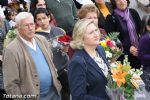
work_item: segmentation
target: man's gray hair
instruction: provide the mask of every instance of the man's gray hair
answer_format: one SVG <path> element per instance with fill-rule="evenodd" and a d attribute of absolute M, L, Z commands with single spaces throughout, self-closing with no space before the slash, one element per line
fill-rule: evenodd
<path fill-rule="evenodd" d="M 33 19 L 33 23 L 34 21 L 34 19 L 32 14 L 28 12 L 21 12 L 16 16 L 15 20 L 16 24 L 20 24 L 23 19 L 30 17 Z"/>

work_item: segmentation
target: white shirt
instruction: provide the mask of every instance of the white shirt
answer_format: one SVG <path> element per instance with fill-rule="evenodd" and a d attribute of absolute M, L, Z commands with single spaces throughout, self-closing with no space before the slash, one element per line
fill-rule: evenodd
<path fill-rule="evenodd" d="M 13 28 L 16 26 L 16 22 L 15 22 L 12 20 L 10 20 L 9 23 L 12 29 Z"/>
<path fill-rule="evenodd" d="M 104 74 L 106 78 L 108 74 L 108 68 L 103 59 L 101 59 L 103 58 L 98 55 L 98 57 L 95 57 L 93 58 L 94 60 L 98 65 Z"/>
<path fill-rule="evenodd" d="M 32 39 L 32 43 L 24 39 L 19 35 L 19 36 L 23 42 L 34 50 L 36 51 L 36 42 L 34 38 Z"/>

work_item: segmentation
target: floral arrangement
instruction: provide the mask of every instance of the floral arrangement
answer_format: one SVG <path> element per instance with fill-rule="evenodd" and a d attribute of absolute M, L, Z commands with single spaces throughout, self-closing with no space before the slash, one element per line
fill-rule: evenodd
<path fill-rule="evenodd" d="M 58 50 L 56 51 L 60 51 L 63 53 L 61 54 L 66 53 L 67 53 L 69 48 L 70 40 L 71 42 L 71 37 L 67 35 L 60 35 L 56 36 L 56 37 L 51 39 L 50 41 L 52 45 L 53 49 Z"/>
<path fill-rule="evenodd" d="M 62 46 L 62 51 L 64 52 L 68 52 L 69 48 L 69 45 L 72 38 L 71 37 L 67 35 L 62 35 L 64 36 L 59 36 L 57 40 L 58 40 L 58 41 Z"/>
<path fill-rule="evenodd" d="M 71 40 L 71 37 L 67 35 L 63 35 L 63 36 L 58 37 L 58 42 L 60 42 L 64 44 L 68 44 Z"/>
<path fill-rule="evenodd" d="M 107 35 L 105 40 L 100 41 L 100 43 L 99 43 L 104 49 L 106 54 L 106 58 L 107 58 L 109 62 L 113 62 L 117 60 L 120 56 L 122 53 L 123 55 L 123 52 L 121 48 L 119 48 L 117 44 L 119 40 L 120 44 L 121 44 L 121 43 L 118 38 L 119 33 L 109 33 L 111 34 Z"/>
<path fill-rule="evenodd" d="M 119 98 L 124 98 L 128 100 L 134 100 L 134 95 L 135 91 L 142 91 L 143 86 L 144 88 L 144 83 L 141 78 L 140 76 L 143 72 L 142 73 L 142 69 L 132 69 L 132 67 L 131 67 L 129 62 L 128 61 L 128 56 L 126 55 L 122 65 L 120 62 L 115 62 L 115 63 L 111 65 L 111 76 L 106 77 L 108 78 L 107 90 L 108 88 L 108 94 L 109 94 L 111 98 L 116 98 L 111 100 L 123 100 L 125 99 L 121 99 Z M 120 96 L 117 95 L 117 94 L 114 95 L 113 96 L 113 91 L 115 91 L 115 93 L 119 92 L 117 93 L 121 93 Z M 117 96 L 119 97 L 115 97 Z"/>
<path fill-rule="evenodd" d="M 13 39 L 14 41 L 14 39 L 17 35 L 17 33 L 15 29 L 11 29 L 13 30 L 9 30 L 4 41 L 4 46 L 3 44 L 4 49 Z"/>

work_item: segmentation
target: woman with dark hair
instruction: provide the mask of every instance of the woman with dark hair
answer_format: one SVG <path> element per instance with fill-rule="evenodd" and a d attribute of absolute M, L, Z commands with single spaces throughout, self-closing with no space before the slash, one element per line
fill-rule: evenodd
<path fill-rule="evenodd" d="M 122 61 L 123 61 L 124 57 L 124 55 L 128 55 L 129 61 L 130 61 L 130 65 L 134 68 L 140 68 L 141 66 L 140 62 L 137 57 L 138 55 L 138 43 L 139 35 L 140 31 L 141 21 L 140 17 L 136 10 L 128 8 L 129 2 L 130 1 L 124 0 L 111 0 L 112 5 L 113 9 L 113 10 L 112 14 L 107 16 L 106 21 L 106 30 L 108 33 L 113 32 L 119 32 L 119 38 L 122 43 L 124 51 L 123 53 L 125 53 L 118 59 Z"/>
<path fill-rule="evenodd" d="M 30 11 L 33 15 L 35 10 L 37 8 L 46 8 L 46 5 L 44 0 L 31 0 L 30 7 Z"/>
<path fill-rule="evenodd" d="M 110 2 L 105 2 L 105 0 L 94 0 L 95 4 L 97 7 L 100 13 L 99 14 L 99 18 L 98 16 L 99 21 L 98 22 L 98 26 L 104 29 L 105 29 L 105 22 L 107 15 L 111 14 L 112 11 L 111 4 Z"/>
<path fill-rule="evenodd" d="M 116 6 L 116 1 L 114 0 L 110 0 L 112 5 L 113 10 L 114 9 L 118 6 Z M 126 0 L 127 2 L 127 6 L 131 5 L 130 4 L 130 0 Z"/>
<path fill-rule="evenodd" d="M 141 63 L 143 67 L 144 73 L 143 72 L 144 77 L 146 75 L 145 72 L 150 74 L 150 45 L 149 47 L 150 41 L 150 15 L 147 15 L 143 16 L 141 29 L 142 35 L 140 39 L 139 44 L 138 51 L 139 49 L 138 56 L 141 61 Z M 145 78 L 143 78 L 143 79 L 145 83 L 146 87 L 146 90 L 150 92 L 150 76 L 149 76 Z"/>
<path fill-rule="evenodd" d="M 6 17 L 9 22 L 10 25 L 12 29 L 16 27 L 16 25 L 15 18 L 18 13 L 17 10 L 13 9 L 10 9 L 8 12 L 7 16 Z"/>

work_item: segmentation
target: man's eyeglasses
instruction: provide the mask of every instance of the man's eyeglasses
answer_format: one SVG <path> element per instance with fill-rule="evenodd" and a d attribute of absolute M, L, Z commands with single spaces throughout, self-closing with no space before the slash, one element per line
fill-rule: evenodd
<path fill-rule="evenodd" d="M 36 25 L 33 23 L 28 23 L 30 24 L 21 25 L 22 27 L 26 29 L 30 27 L 34 27 Z"/>

